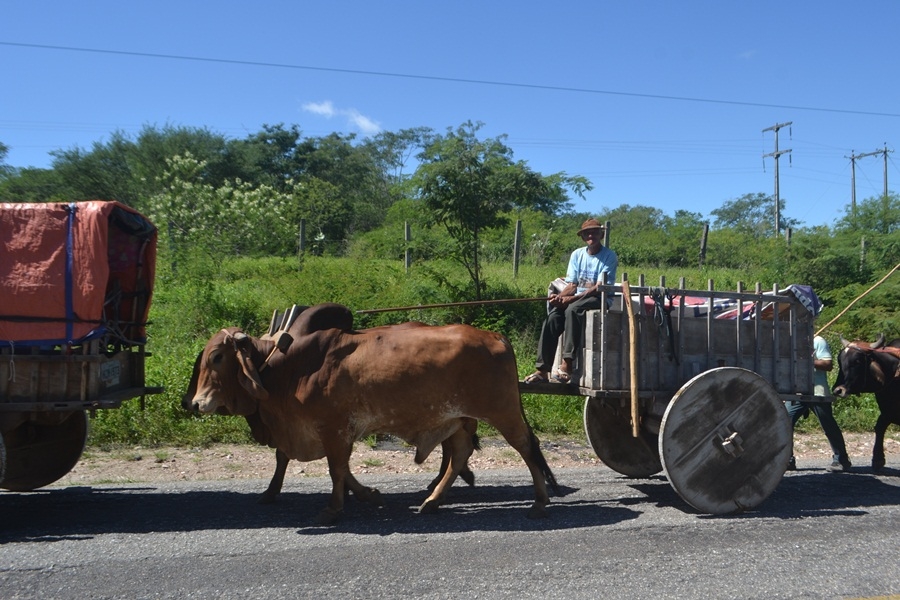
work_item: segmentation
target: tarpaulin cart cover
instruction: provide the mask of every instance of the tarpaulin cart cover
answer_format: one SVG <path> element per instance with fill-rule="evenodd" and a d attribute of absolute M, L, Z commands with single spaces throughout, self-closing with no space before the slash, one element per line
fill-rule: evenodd
<path fill-rule="evenodd" d="M 100 337 L 115 346 L 142 345 L 146 340 L 145 329 L 154 280 L 157 232 L 152 223 L 132 208 L 114 201 L 88 201 L 68 203 L 0 203 L 0 348 L 22 346 L 76 345 Z"/>

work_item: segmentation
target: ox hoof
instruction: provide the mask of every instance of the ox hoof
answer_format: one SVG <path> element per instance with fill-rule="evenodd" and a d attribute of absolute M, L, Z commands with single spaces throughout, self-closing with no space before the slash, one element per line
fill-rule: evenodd
<path fill-rule="evenodd" d="M 384 501 L 380 491 L 374 488 L 365 488 L 359 495 L 359 500 L 378 506 L 384 506 Z"/>
<path fill-rule="evenodd" d="M 539 503 L 534 503 L 530 508 L 527 515 L 529 519 L 538 519 L 547 518 L 548 514 L 546 505 Z"/>
<path fill-rule="evenodd" d="M 475 477 L 474 472 L 467 468 L 460 471 L 460 477 L 470 486 L 475 486 Z"/>
<path fill-rule="evenodd" d="M 427 499 L 419 508 L 419 514 L 433 514 L 437 513 L 441 502 L 437 499 Z"/>
<path fill-rule="evenodd" d="M 885 467 L 886 462 L 885 458 L 873 458 L 872 463 L 872 467 L 873 471 L 879 471 Z"/>
<path fill-rule="evenodd" d="M 331 525 L 335 523 L 339 517 L 342 511 L 335 511 L 331 509 L 326 509 L 319 513 L 316 520 L 319 525 Z"/>

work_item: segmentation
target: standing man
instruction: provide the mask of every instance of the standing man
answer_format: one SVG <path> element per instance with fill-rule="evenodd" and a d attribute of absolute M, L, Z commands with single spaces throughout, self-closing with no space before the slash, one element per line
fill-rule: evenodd
<path fill-rule="evenodd" d="M 851 465 L 842 433 L 833 415 L 831 393 L 826 374 L 833 369 L 833 361 L 827 341 L 822 336 L 814 336 L 814 396 L 830 397 L 826 402 L 807 402 L 787 401 L 786 405 L 793 427 L 802 418 L 808 416 L 811 411 L 816 415 L 830 444 L 833 454 L 833 461 L 828 470 L 834 472 L 850 471 Z M 791 456 L 788 466 L 788 470 L 796 470 L 795 456 Z"/>
<path fill-rule="evenodd" d="M 564 343 L 559 371 L 553 376 L 553 380 L 560 383 L 570 383 L 575 350 L 582 346 L 586 311 L 601 308 L 601 286 L 605 283 L 614 284 L 618 262 L 617 255 L 603 244 L 604 226 L 595 219 L 587 219 L 577 233 L 587 245 L 574 251 L 570 258 L 565 279 L 566 285 L 558 294 L 551 294 L 548 299 L 550 310 L 542 328 L 539 344 L 535 372 L 525 378 L 524 383 L 529 384 L 550 381 L 549 375 L 555 356 L 560 334 L 564 332 Z"/>

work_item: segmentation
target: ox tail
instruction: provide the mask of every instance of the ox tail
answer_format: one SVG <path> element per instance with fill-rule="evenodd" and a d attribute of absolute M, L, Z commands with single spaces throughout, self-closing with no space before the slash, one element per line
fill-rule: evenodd
<path fill-rule="evenodd" d="M 480 442 L 480 438 L 476 432 L 472 436 L 472 441 L 474 449 L 475 450 L 480 451 L 482 448 Z"/>
<path fill-rule="evenodd" d="M 563 495 L 554 475 L 551 470 L 540 448 L 540 444 L 538 439 L 531 428 L 529 423 L 528 428 L 531 441 L 531 456 L 543 473 L 546 483 L 550 486 L 554 493 L 559 496 Z"/>

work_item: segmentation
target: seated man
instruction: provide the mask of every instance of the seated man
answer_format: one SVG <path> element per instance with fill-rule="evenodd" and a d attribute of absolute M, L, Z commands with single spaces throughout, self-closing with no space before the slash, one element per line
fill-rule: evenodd
<path fill-rule="evenodd" d="M 551 308 L 542 328 L 536 363 L 536 371 L 525 378 L 524 383 L 529 384 L 550 381 L 549 373 L 556 353 L 559 335 L 565 332 L 561 365 L 552 380 L 561 383 L 570 383 L 575 350 L 582 345 L 586 311 L 601 308 L 601 292 L 598 288 L 605 283 L 611 284 L 615 282 L 618 259 L 613 251 L 603 245 L 604 226 L 594 219 L 587 219 L 577 233 L 587 245 L 574 251 L 570 258 L 565 279 L 566 285 L 558 294 L 551 294 L 548 299 Z"/>

